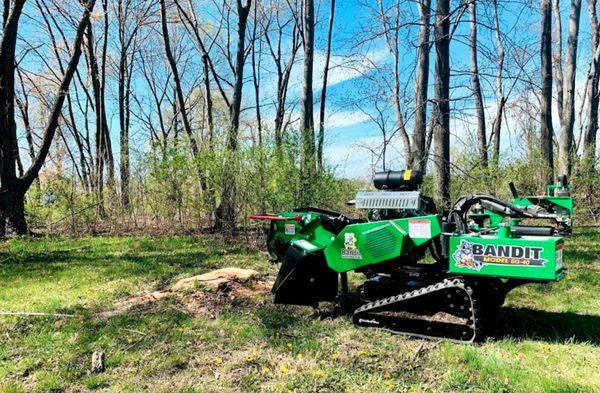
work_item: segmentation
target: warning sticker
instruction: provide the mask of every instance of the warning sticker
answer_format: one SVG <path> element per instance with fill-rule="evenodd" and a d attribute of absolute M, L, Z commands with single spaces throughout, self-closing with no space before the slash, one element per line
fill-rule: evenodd
<path fill-rule="evenodd" d="M 412 238 L 424 238 L 428 239 L 431 238 L 431 222 L 428 220 L 409 220 L 409 236 Z"/>
<path fill-rule="evenodd" d="M 564 245 L 563 244 L 559 244 L 556 248 L 555 261 L 555 270 L 558 271 L 564 268 L 563 260 L 563 249 Z"/>
<path fill-rule="evenodd" d="M 295 225 L 293 224 L 285 224 L 285 226 L 284 230 L 286 235 L 295 235 Z"/>
<path fill-rule="evenodd" d="M 307 251 L 312 251 L 318 248 L 316 246 L 308 241 L 302 239 L 292 242 L 296 245 L 302 248 Z"/>

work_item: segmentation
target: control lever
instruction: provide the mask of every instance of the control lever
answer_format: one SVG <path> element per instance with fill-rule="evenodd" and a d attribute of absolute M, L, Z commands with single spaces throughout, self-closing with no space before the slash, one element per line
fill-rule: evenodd
<path fill-rule="evenodd" d="M 509 182 L 509 184 L 508 184 L 513 197 L 513 198 L 518 199 L 519 197 L 518 193 L 515 186 L 513 182 Z"/>

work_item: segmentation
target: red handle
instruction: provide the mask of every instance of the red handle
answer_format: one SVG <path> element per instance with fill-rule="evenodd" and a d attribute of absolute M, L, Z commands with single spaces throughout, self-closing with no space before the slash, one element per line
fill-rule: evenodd
<path fill-rule="evenodd" d="M 252 214 L 247 216 L 247 218 L 257 220 L 261 220 L 280 221 L 286 221 L 290 219 L 288 218 L 279 216 L 271 215 L 258 215 Z"/>
<path fill-rule="evenodd" d="M 251 214 L 247 216 L 247 218 L 257 220 L 281 221 L 288 221 L 292 220 L 296 221 L 300 223 L 302 219 L 302 215 L 296 215 L 295 217 L 291 218 L 273 215 L 267 214 L 263 215 Z"/>

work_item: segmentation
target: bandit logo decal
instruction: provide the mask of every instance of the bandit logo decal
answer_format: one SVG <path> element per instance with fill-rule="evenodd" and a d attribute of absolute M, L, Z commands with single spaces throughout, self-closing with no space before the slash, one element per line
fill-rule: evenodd
<path fill-rule="evenodd" d="M 473 244 L 462 240 L 459 246 L 453 255 L 453 259 L 454 258 L 458 267 L 465 267 L 479 271 L 484 266 L 481 262 L 475 259 L 473 251 Z"/>
<path fill-rule="evenodd" d="M 341 251 L 341 258 L 348 259 L 362 259 L 362 255 L 356 246 L 356 237 L 354 233 L 344 233 L 344 247 Z"/>
<path fill-rule="evenodd" d="M 459 246 L 452 256 L 454 259 L 457 267 L 462 267 L 474 270 L 479 271 L 486 265 L 536 266 L 543 267 L 548 260 L 541 258 L 542 247 L 519 246 L 513 245 L 494 245 L 492 244 L 486 245 L 468 242 L 462 239 Z"/>

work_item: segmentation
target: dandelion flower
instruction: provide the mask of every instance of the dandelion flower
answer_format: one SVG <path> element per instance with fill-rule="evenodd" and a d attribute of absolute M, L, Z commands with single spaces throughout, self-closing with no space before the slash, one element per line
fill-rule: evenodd
<path fill-rule="evenodd" d="M 252 355 L 246 355 L 246 361 L 251 362 L 254 360 L 254 356 Z"/>
<path fill-rule="evenodd" d="M 262 369 L 262 373 L 265 374 L 269 374 L 271 370 L 267 367 L 263 367 Z"/>
<path fill-rule="evenodd" d="M 287 373 L 289 372 L 289 368 L 285 366 L 281 366 L 280 369 L 281 372 L 283 373 Z"/>

